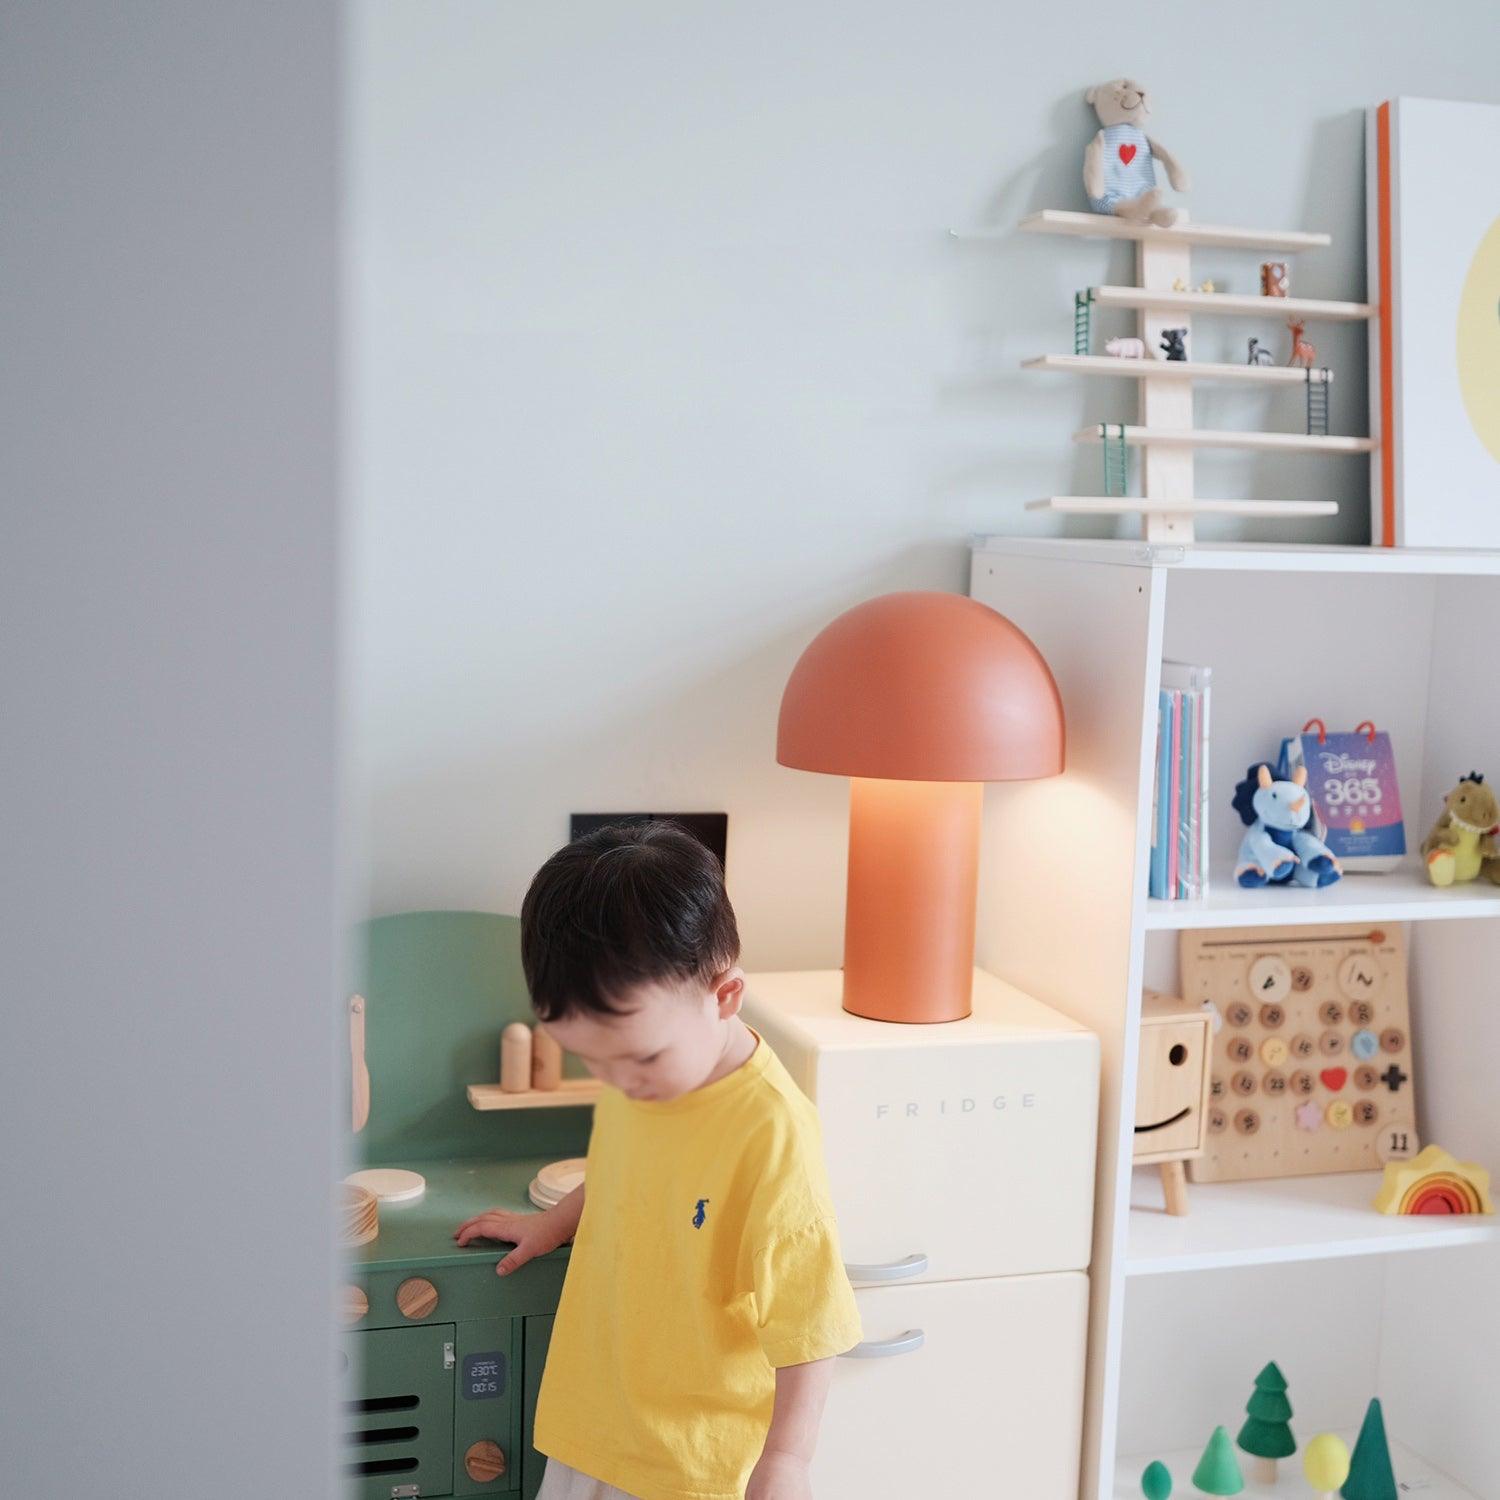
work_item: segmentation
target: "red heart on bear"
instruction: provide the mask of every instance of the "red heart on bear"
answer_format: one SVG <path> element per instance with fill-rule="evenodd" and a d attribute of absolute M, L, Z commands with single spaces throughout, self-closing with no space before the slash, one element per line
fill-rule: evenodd
<path fill-rule="evenodd" d="M 1337 1092 L 1341 1090 L 1347 1079 L 1347 1071 L 1343 1068 L 1331 1068 L 1323 1070 L 1320 1074 L 1321 1081 L 1331 1092 Z"/>
<path fill-rule="evenodd" d="M 1119 156 L 1122 162 L 1128 165 L 1133 159 L 1137 151 L 1137 147 L 1133 144 L 1123 145 L 1119 147 Z"/>

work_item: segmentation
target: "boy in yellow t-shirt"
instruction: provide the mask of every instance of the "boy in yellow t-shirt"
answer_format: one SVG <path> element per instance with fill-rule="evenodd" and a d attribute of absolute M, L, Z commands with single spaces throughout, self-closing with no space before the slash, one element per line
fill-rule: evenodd
<path fill-rule="evenodd" d="M 574 1242 L 543 1378 L 533 1441 L 549 1458 L 539 1500 L 802 1500 L 811 1495 L 808 1471 L 835 1357 L 860 1341 L 859 1318 L 840 1256 L 816 1112 L 767 1045 L 739 1016 L 744 988 L 735 920 L 714 855 L 673 824 L 602 829 L 561 849 L 538 871 L 522 906 L 522 957 L 535 1011 L 544 1028 L 608 1085 L 595 1107 L 585 1184 L 543 1214 L 482 1213 L 458 1228 L 459 1244 L 486 1237 L 515 1243 L 496 1268 L 502 1276 L 570 1239 Z"/>

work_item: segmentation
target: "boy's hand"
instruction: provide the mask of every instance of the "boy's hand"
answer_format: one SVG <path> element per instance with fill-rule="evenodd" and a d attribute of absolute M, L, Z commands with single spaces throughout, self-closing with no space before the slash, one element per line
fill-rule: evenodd
<path fill-rule="evenodd" d="M 812 1492 L 807 1460 L 788 1452 L 766 1449 L 751 1474 L 745 1493 L 745 1500 L 812 1500 Z"/>
<path fill-rule="evenodd" d="M 492 1209 L 468 1219 L 455 1231 L 454 1238 L 460 1247 L 481 1239 L 512 1242 L 515 1247 L 497 1264 L 496 1273 L 502 1276 L 511 1273 L 533 1258 L 550 1252 L 569 1239 L 569 1232 L 548 1212 L 528 1214 Z"/>

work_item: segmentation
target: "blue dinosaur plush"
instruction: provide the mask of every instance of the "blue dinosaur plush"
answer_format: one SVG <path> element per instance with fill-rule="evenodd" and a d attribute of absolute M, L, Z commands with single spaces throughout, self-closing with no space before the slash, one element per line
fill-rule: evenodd
<path fill-rule="evenodd" d="M 1297 767 L 1290 780 L 1275 780 L 1268 764 L 1250 765 L 1245 778 L 1236 788 L 1233 804 L 1247 830 L 1240 847 L 1234 878 L 1241 887 L 1257 887 L 1269 884 L 1295 884 L 1307 887 L 1322 887 L 1340 880 L 1343 870 L 1328 847 L 1305 828 L 1312 815 L 1312 802 L 1305 788 L 1307 776 L 1306 766 Z"/>

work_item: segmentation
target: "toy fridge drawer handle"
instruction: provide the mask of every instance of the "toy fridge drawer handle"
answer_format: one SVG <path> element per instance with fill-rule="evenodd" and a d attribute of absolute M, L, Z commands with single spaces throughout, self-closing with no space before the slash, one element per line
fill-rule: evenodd
<path fill-rule="evenodd" d="M 844 1358 L 879 1358 L 913 1352 L 922 1347 L 925 1341 L 925 1332 L 914 1328 L 890 1339 L 878 1341 L 863 1341 L 838 1357 Z"/>
<path fill-rule="evenodd" d="M 927 1271 L 929 1262 L 925 1255 L 913 1254 L 899 1261 L 873 1265 L 845 1264 L 846 1273 L 851 1281 L 892 1281 L 906 1279 L 922 1275 Z"/>

